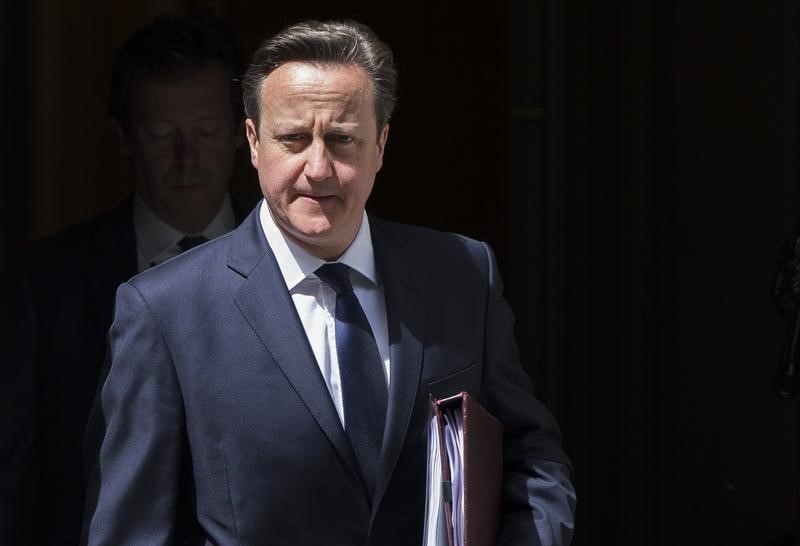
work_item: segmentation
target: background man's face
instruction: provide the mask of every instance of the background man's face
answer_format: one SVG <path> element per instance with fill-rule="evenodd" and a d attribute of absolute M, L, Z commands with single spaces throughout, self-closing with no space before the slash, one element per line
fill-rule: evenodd
<path fill-rule="evenodd" d="M 293 61 L 279 67 L 266 78 L 261 89 L 261 121 L 258 129 L 249 118 L 246 123 L 252 163 L 258 172 L 261 188 L 278 226 L 288 235 L 315 255 L 328 260 L 338 258 L 351 243 L 360 225 L 365 204 L 373 186 L 375 175 L 381 167 L 384 147 L 388 133 L 388 125 L 377 135 L 371 80 L 362 69 L 353 65 L 317 66 Z"/>
<path fill-rule="evenodd" d="M 230 86 L 225 71 L 216 63 L 212 63 L 174 79 L 160 80 L 143 77 L 134 82 L 131 89 L 129 123 L 126 128 L 118 128 L 124 154 L 130 158 L 135 170 L 137 190 L 146 204 L 163 220 L 184 232 L 195 233 L 204 229 L 217 213 L 224 198 L 234 163 L 235 151 L 241 140 L 239 128 L 235 126 L 231 105 Z"/>

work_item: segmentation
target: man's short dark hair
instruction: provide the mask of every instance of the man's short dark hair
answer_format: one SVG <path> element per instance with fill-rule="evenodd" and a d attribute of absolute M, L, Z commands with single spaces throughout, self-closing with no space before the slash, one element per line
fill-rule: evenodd
<path fill-rule="evenodd" d="M 369 27 L 354 21 L 334 21 L 324 22 L 309 20 L 290 26 L 267 40 L 256 50 L 242 82 L 246 115 L 253 120 L 257 129 L 260 118 L 260 95 L 263 82 L 270 73 L 280 66 L 289 62 L 304 62 L 323 65 L 332 64 L 351 64 L 361 67 L 369 76 L 373 85 L 375 113 L 379 132 L 389 120 L 396 104 L 397 71 L 394 65 L 392 51 Z"/>
<path fill-rule="evenodd" d="M 232 111 L 237 123 L 242 117 L 240 78 L 243 69 L 240 50 L 232 32 L 225 24 L 210 13 L 204 12 L 195 14 L 163 14 L 158 16 L 147 25 L 130 35 L 118 51 L 114 60 L 108 108 L 110 116 L 125 126 L 129 120 L 131 87 L 136 80 L 141 77 L 163 80 L 176 79 L 206 67 L 211 61 L 219 63 L 226 73 L 231 87 L 230 91 Z"/>

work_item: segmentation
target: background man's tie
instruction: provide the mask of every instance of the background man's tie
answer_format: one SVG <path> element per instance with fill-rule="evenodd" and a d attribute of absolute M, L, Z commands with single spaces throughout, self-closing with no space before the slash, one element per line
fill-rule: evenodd
<path fill-rule="evenodd" d="M 209 239 L 202 235 L 196 236 L 184 236 L 177 244 L 181 249 L 181 251 L 185 251 L 208 241 Z"/>
<path fill-rule="evenodd" d="M 335 328 L 336 346 L 342 387 L 346 431 L 359 462 L 366 485 L 371 498 L 374 494 L 378 458 L 380 451 L 385 421 L 388 396 L 384 369 L 373 334 L 363 310 L 353 291 L 349 276 L 349 267 L 340 263 L 328 263 L 317 269 L 315 274 L 337 293 L 335 308 Z"/>
<path fill-rule="evenodd" d="M 193 236 L 185 236 L 172 246 L 158 255 L 149 262 L 149 267 L 153 267 L 176 255 L 208 241 L 210 240 L 203 235 Z M 174 246 L 177 246 L 180 250 L 179 252 L 175 252 Z"/>

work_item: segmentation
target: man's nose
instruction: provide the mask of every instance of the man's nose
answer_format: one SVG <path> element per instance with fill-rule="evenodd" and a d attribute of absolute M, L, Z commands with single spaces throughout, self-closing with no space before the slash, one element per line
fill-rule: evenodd
<path fill-rule="evenodd" d="M 307 157 L 304 170 L 304 174 L 308 180 L 324 180 L 331 177 L 333 172 L 332 164 L 328 149 L 322 139 L 314 139 L 307 150 Z"/>
<path fill-rule="evenodd" d="M 191 135 L 178 131 L 176 134 L 174 141 L 174 153 L 176 162 L 182 164 L 191 164 L 195 162 L 197 157 L 197 148 L 195 140 Z"/>

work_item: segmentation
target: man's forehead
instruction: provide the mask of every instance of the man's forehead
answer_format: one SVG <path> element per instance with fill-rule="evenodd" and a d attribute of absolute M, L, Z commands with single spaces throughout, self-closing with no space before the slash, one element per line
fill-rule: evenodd
<path fill-rule="evenodd" d="M 345 124 L 365 121 L 364 116 L 373 117 L 374 113 L 371 81 L 363 69 L 353 64 L 318 64 L 293 62 L 280 66 L 267 76 L 263 85 L 261 95 L 261 109 L 264 115 L 273 122 L 281 121 L 286 123 L 303 124 L 312 123 L 320 114 L 330 122 Z"/>
<path fill-rule="evenodd" d="M 360 96 L 367 95 L 371 98 L 372 90 L 371 80 L 365 70 L 356 64 L 340 63 L 314 63 L 293 61 L 280 66 L 269 73 L 262 84 L 261 95 L 277 94 L 288 97 L 293 95 L 305 93 L 325 99 L 329 98 L 334 99 L 338 96 L 347 94 Z"/>
<path fill-rule="evenodd" d="M 193 70 L 188 70 L 163 77 L 143 74 L 132 83 L 129 101 L 130 114 L 154 109 L 172 108 L 182 110 L 217 108 L 226 110 L 230 108 L 231 90 L 226 74 L 222 67 L 212 63 Z"/>
<path fill-rule="evenodd" d="M 373 127 L 373 121 L 361 107 L 337 107 L 327 108 L 323 106 L 315 108 L 306 103 L 290 103 L 265 108 L 262 123 L 266 124 L 270 133 L 279 133 L 311 130 L 315 127 L 327 130 L 349 132 L 357 132 L 363 129 Z"/>

